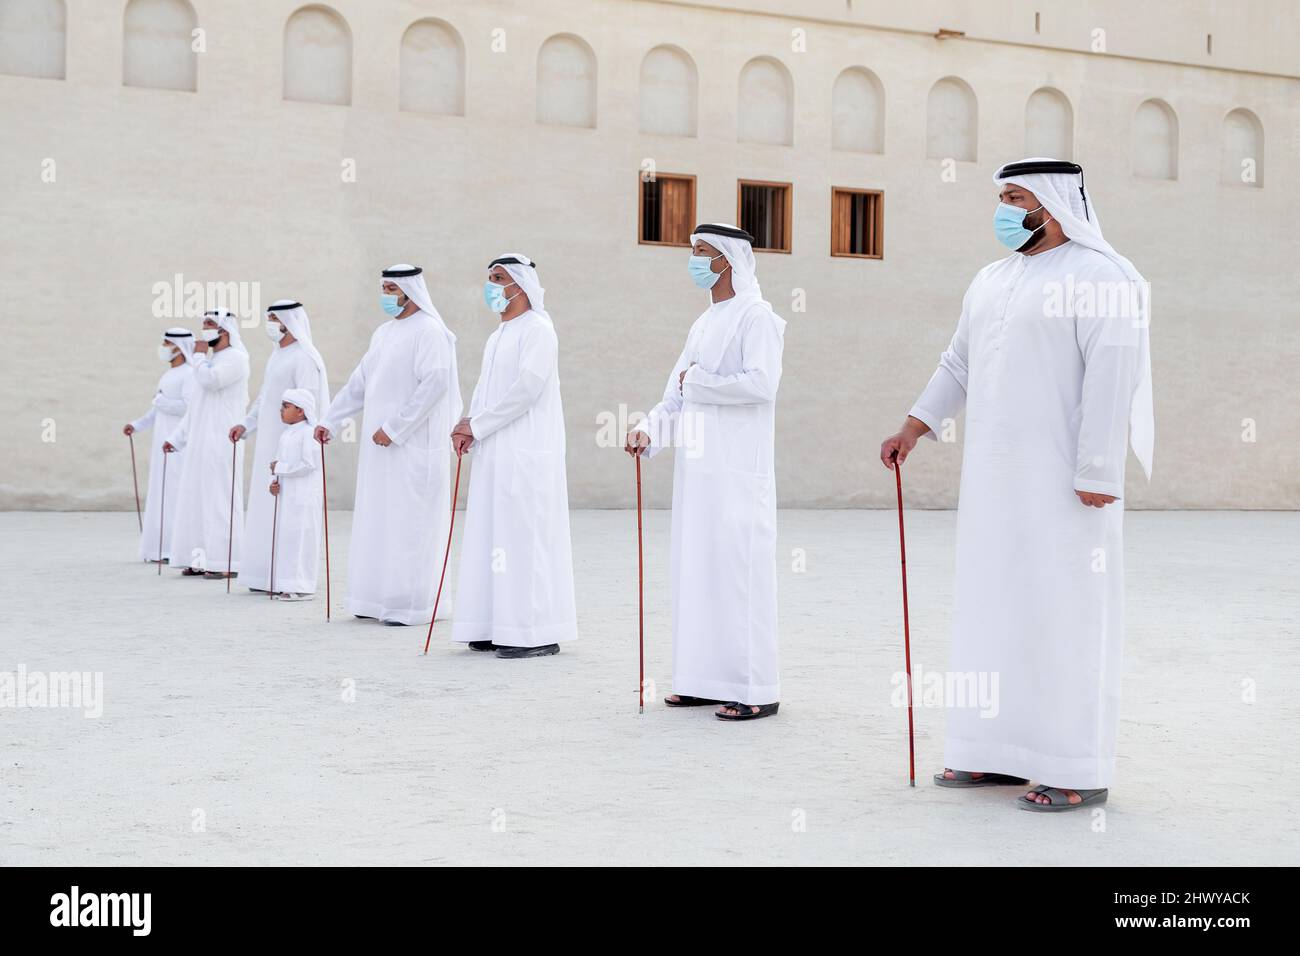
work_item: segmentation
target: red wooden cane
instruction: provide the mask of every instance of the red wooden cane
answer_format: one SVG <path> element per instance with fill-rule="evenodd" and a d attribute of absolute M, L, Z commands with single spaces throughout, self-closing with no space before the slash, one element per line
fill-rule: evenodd
<path fill-rule="evenodd" d="M 273 495 L 274 500 L 273 509 L 273 525 L 269 588 L 268 598 L 272 600 L 275 594 L 274 583 L 275 564 L 276 554 L 276 538 L 278 526 L 278 513 L 279 493 Z M 282 492 L 282 488 L 278 488 L 278 492 Z"/>
<path fill-rule="evenodd" d="M 168 454 L 163 453 L 159 518 L 159 543 L 158 547 L 159 555 L 157 561 L 158 569 L 157 573 L 160 577 L 163 561 L 163 550 L 165 511 L 165 486 Z"/>
<path fill-rule="evenodd" d="M 909 748 L 909 768 L 910 786 L 915 787 L 915 761 L 913 707 L 912 676 L 910 658 L 910 627 L 909 620 L 902 490 L 901 481 L 901 466 L 895 451 L 893 464 L 896 478 L 899 530 L 905 646 L 905 661 L 907 681 Z"/>
<path fill-rule="evenodd" d="M 230 507 L 230 516 L 228 534 L 228 556 L 226 577 L 227 587 L 227 594 L 231 594 L 231 579 L 233 548 L 233 534 L 235 481 L 237 442 L 232 442 L 232 461 Z"/>
<path fill-rule="evenodd" d="M 327 486 L 325 466 L 325 443 L 321 441 L 321 471 L 322 477 L 323 511 L 325 546 L 326 588 L 326 605 L 327 623 L 330 622 L 330 575 L 329 552 L 328 521 L 328 505 Z"/>
<path fill-rule="evenodd" d="M 139 531 L 143 531 L 140 500 L 139 496 L 136 458 L 134 449 L 133 434 L 128 434 L 130 448 L 135 499 Z"/>
<path fill-rule="evenodd" d="M 641 476 L 641 459 L 639 452 L 635 457 L 635 464 L 637 491 L 638 568 L 638 612 L 639 634 L 639 666 L 640 670 L 638 690 L 639 714 L 644 714 L 644 608 L 643 585 L 644 580 L 643 557 L 642 489 Z"/>
<path fill-rule="evenodd" d="M 457 465 L 451 511 L 449 530 L 446 548 L 432 615 L 426 639 L 424 654 L 427 655 L 435 620 L 448 562 L 454 527 L 460 475 L 463 455 L 457 454 Z"/>

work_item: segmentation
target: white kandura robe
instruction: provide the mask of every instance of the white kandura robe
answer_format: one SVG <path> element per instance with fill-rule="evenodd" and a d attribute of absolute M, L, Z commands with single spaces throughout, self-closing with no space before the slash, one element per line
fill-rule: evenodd
<path fill-rule="evenodd" d="M 1030 257 L 1017 253 L 983 268 L 967 291 L 956 332 L 935 374 L 910 413 L 937 432 L 965 406 L 966 424 L 958 514 L 951 673 L 997 676 L 996 716 L 982 717 L 977 699 L 948 699 L 945 767 L 1020 776 L 1055 787 L 1090 789 L 1110 786 L 1115 762 L 1123 625 L 1123 496 L 1129 410 L 1138 376 L 1138 333 L 1133 319 L 1045 316 L 1045 298 L 1072 273 L 1076 284 L 1128 282 L 1110 259 L 1073 242 Z M 1119 500 L 1101 509 L 1082 505 L 1075 490 L 1115 495 Z"/>
<path fill-rule="evenodd" d="M 710 307 L 694 323 L 660 401 L 640 428 L 652 438 L 647 454 L 653 456 L 669 443 L 675 446 L 671 544 L 673 631 L 673 693 L 757 705 L 780 701 L 777 625 L 776 559 L 775 402 L 782 371 L 784 321 L 754 295 L 739 295 Z M 677 378 L 689 368 L 680 391 Z"/>
<path fill-rule="evenodd" d="M 352 614 L 409 624 L 429 622 L 450 521 L 450 435 L 452 428 L 451 368 L 456 360 L 453 344 L 433 317 L 421 311 L 405 318 L 388 320 L 375 330 L 367 352 L 320 422 L 337 438 L 340 422 L 365 409 L 356 437 L 360 447 L 349 561 L 346 608 Z M 387 447 L 376 445 L 371 438 L 381 426 L 393 442 Z"/>
<path fill-rule="evenodd" d="M 228 556 L 231 571 L 240 571 L 243 500 L 243 444 L 229 442 L 229 429 L 240 420 L 248 401 L 249 358 L 244 351 L 229 346 L 218 352 L 196 353 L 193 358 L 194 387 L 186 414 L 167 440 L 186 453 L 177 484 L 177 499 L 171 536 L 172 567 L 191 567 L 226 572 Z M 235 454 L 234 511 L 233 536 L 231 532 L 231 470 L 232 448 Z"/>
<path fill-rule="evenodd" d="M 315 593 L 320 560 L 323 491 L 319 474 L 320 446 L 314 437 L 314 427 L 305 421 L 282 428 L 274 455 L 275 475 L 280 486 L 278 509 L 273 508 L 275 549 L 273 584 L 276 592 Z M 269 495 L 270 475 L 263 472 L 262 485 Z M 250 537 L 249 548 L 256 548 L 256 542 Z M 265 551 L 270 555 L 270 539 Z"/>
<path fill-rule="evenodd" d="M 287 346 L 275 348 L 268 360 L 260 393 L 242 422 L 246 430 L 245 441 L 256 432 L 256 441 L 245 525 L 245 536 L 249 543 L 244 555 L 240 576 L 241 585 L 261 590 L 269 589 L 271 525 L 275 502 L 269 492 L 269 464 L 274 458 L 280 436 L 285 427 L 280 417 L 280 405 L 284 392 L 293 388 L 303 388 L 315 394 L 319 391 L 321 376 L 311 356 L 298 341 Z M 317 395 L 318 403 L 325 397 Z"/>
<path fill-rule="evenodd" d="M 168 486 L 164 501 L 163 480 L 163 444 L 179 424 L 185 413 L 193 385 L 193 366 L 183 362 L 165 370 L 161 376 L 150 410 L 130 424 L 137 433 L 153 429 L 150 457 L 149 476 L 138 555 L 143 562 L 170 558 L 169 531 L 172 527 L 177 497 L 177 482 L 183 466 L 185 452 L 173 452 L 167 460 Z M 162 554 L 158 553 L 162 533 Z"/>
<path fill-rule="evenodd" d="M 488 641 L 504 646 L 538 647 L 577 639 L 567 488 L 565 430 L 558 372 L 558 341 L 550 320 L 531 310 L 500 324 L 486 342 L 480 375 L 470 405 L 472 473 L 458 575 L 457 605 L 452 641 Z"/>

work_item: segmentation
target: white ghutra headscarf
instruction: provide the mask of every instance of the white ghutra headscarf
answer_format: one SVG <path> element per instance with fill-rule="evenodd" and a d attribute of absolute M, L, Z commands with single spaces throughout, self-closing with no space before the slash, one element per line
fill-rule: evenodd
<path fill-rule="evenodd" d="M 319 408 L 327 408 L 329 404 L 329 386 L 326 368 L 323 358 L 313 343 L 309 314 L 300 303 L 294 300 L 278 300 L 269 307 L 268 312 L 280 321 L 297 342 L 311 358 L 318 372 L 318 381 L 316 391 L 316 400 Z"/>
<path fill-rule="evenodd" d="M 1070 240 L 1099 253 L 1114 262 L 1134 286 L 1139 314 L 1131 318 L 1137 323 L 1139 334 L 1138 380 L 1131 399 L 1129 422 L 1130 444 L 1149 481 L 1152 471 L 1154 440 L 1153 394 L 1149 340 L 1150 308 L 1148 283 L 1127 258 L 1119 254 L 1103 237 L 1096 209 L 1090 194 L 1085 191 L 1082 172 L 1018 173 L 1007 168 L 1023 164 L 1058 163 L 1050 158 L 1035 157 L 1000 167 L 994 177 L 995 183 L 1014 183 L 1032 192 Z"/>
<path fill-rule="evenodd" d="M 317 423 L 317 410 L 316 397 L 311 390 L 303 388 L 293 388 L 285 391 L 281 398 L 281 402 L 287 402 L 302 409 L 307 423 L 313 426 Z"/>
<path fill-rule="evenodd" d="M 240 335 L 238 319 L 233 312 L 224 309 L 205 311 L 204 316 L 205 320 L 211 319 L 217 323 L 218 327 L 228 332 L 229 336 L 230 347 L 234 348 L 248 355 L 247 350 L 243 343 Z"/>
<path fill-rule="evenodd" d="M 189 362 L 194 352 L 195 338 L 189 330 L 182 327 L 167 328 L 163 336 L 164 341 L 176 346 L 181 352 L 186 362 Z"/>
<path fill-rule="evenodd" d="M 539 314 L 549 323 L 554 324 L 544 306 L 545 289 L 541 285 L 535 262 L 521 253 L 506 253 L 491 261 L 488 266 L 500 265 L 527 296 L 531 310 Z"/>
<path fill-rule="evenodd" d="M 708 371 L 715 371 L 740 327 L 742 320 L 754 305 L 767 310 L 782 336 L 787 323 L 776 314 L 770 303 L 764 299 L 756 274 L 756 260 L 753 248 L 753 236 L 731 224 L 699 224 L 690 237 L 691 244 L 701 240 L 717 249 L 725 258 L 732 271 L 732 287 L 735 293 L 734 298 L 721 304 L 733 325 L 725 334 L 714 339 L 717 354 L 701 355 L 698 362 Z"/>
<path fill-rule="evenodd" d="M 447 339 L 451 355 L 449 386 L 450 417 L 453 425 L 460 420 L 463 410 L 463 401 L 459 385 L 456 350 L 456 338 L 432 303 L 421 268 L 402 262 L 385 269 L 381 282 L 393 282 L 423 312 L 429 315 Z M 409 273 L 405 275 L 393 275 L 389 273 Z"/>

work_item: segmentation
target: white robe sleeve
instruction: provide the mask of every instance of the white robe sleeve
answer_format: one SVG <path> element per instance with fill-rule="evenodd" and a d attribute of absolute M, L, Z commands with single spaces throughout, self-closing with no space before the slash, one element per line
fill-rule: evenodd
<path fill-rule="evenodd" d="M 416 388 L 395 414 L 383 423 L 382 428 L 395 445 L 401 445 L 425 421 L 432 410 L 448 391 L 450 379 L 450 353 L 445 336 L 435 328 L 423 337 L 416 351 L 414 370 L 417 383 Z"/>
<path fill-rule="evenodd" d="M 682 383 L 682 395 L 685 400 L 702 404 L 732 405 L 769 403 L 775 400 L 782 371 L 783 338 L 778 325 L 764 308 L 759 314 L 754 315 L 743 335 L 741 342 L 742 371 L 731 375 L 718 375 L 706 371 L 698 365 L 690 366 Z"/>
<path fill-rule="evenodd" d="M 318 468 L 319 444 L 312 439 L 308 439 L 297 443 L 299 453 L 295 460 L 289 461 L 277 459 L 274 474 L 277 478 L 308 474 Z"/>
<path fill-rule="evenodd" d="M 684 401 L 679 381 L 681 373 L 689 367 L 690 335 L 669 376 L 661 401 L 649 412 L 644 420 L 630 430 L 645 433 L 651 442 L 643 452 L 643 457 L 653 457 L 665 448 L 671 446 Z"/>
<path fill-rule="evenodd" d="M 222 352 L 232 352 L 231 359 L 216 363 L 212 358 L 200 359 L 196 356 L 193 377 L 197 386 L 209 391 L 219 391 L 247 377 L 249 369 L 248 359 L 238 350 L 229 347 Z"/>
<path fill-rule="evenodd" d="M 1076 318 L 1076 336 L 1085 366 L 1081 400 L 1081 411 L 1074 490 L 1123 497 L 1130 410 L 1138 375 L 1139 331 L 1130 317 Z"/>
<path fill-rule="evenodd" d="M 153 410 L 174 416 L 181 416 L 186 412 L 188 395 L 187 389 L 183 386 L 182 398 L 169 399 L 160 392 L 156 395 L 153 401 Z M 152 410 L 149 414 L 153 414 Z"/>
<path fill-rule="evenodd" d="M 536 403 L 549 379 L 556 371 L 558 360 L 558 341 L 553 329 L 539 324 L 520 344 L 519 375 L 497 402 L 471 416 L 471 429 L 475 440 L 482 440 L 522 415 Z"/>
<path fill-rule="evenodd" d="M 182 451 L 187 443 L 190 424 L 190 408 L 186 412 L 171 435 L 164 439 L 171 443 L 177 451 Z"/>
<path fill-rule="evenodd" d="M 252 403 L 242 424 L 246 432 L 246 436 L 252 434 L 257 430 L 260 410 L 270 376 L 265 375 L 257 396 Z"/>
<path fill-rule="evenodd" d="M 342 421 L 355 415 L 363 408 L 366 385 L 365 364 L 367 354 L 353 371 L 344 387 L 336 393 L 324 415 L 320 417 L 318 424 L 334 434 Z"/>
<path fill-rule="evenodd" d="M 158 409 L 158 400 L 161 396 L 161 393 L 155 397 L 153 404 L 150 409 L 137 419 L 130 423 L 134 431 L 145 431 L 153 427 Z"/>
<path fill-rule="evenodd" d="M 946 419 L 955 419 L 965 406 L 969 373 L 968 360 L 968 344 L 970 288 L 967 289 L 957 327 L 948 347 L 942 354 L 937 368 L 926 387 L 908 414 L 926 424 L 930 430 L 924 436 L 936 441 Z"/>

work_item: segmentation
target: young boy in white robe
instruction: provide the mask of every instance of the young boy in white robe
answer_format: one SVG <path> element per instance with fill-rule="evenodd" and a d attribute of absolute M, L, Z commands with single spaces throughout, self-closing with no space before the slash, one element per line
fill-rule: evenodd
<path fill-rule="evenodd" d="M 950 674 L 996 688 L 997 700 L 955 698 L 946 702 L 945 770 L 934 781 L 943 787 L 1021 786 L 1033 779 L 1040 784 L 1016 799 L 1020 809 L 1062 812 L 1105 802 L 1115 769 L 1123 632 L 1123 524 L 1127 443 L 1149 478 L 1154 436 L 1148 331 L 1148 291 L 1140 273 L 1105 241 L 1077 164 L 1033 158 L 999 168 L 994 180 L 1000 188 L 994 232 L 1012 254 L 981 269 L 966 292 L 954 337 L 901 429 L 881 445 L 881 461 L 890 468 L 905 461 L 921 436 L 933 438 L 966 409 L 959 503 Z"/>
<path fill-rule="evenodd" d="M 273 522 L 271 526 L 274 551 L 268 564 L 268 585 L 278 599 L 294 601 L 311 600 L 316 589 L 319 561 L 323 492 L 319 476 L 320 446 L 313 434 L 316 415 L 316 392 L 312 388 L 289 389 L 283 394 L 279 416 L 283 424 L 270 470 L 273 477 L 267 491 L 279 504 L 272 509 Z M 250 538 L 249 547 L 254 549 L 258 543 Z"/>
<path fill-rule="evenodd" d="M 185 449 L 183 466 L 178 470 L 176 510 L 170 535 L 172 567 L 183 567 L 182 575 L 223 579 L 238 575 L 243 527 L 243 448 L 237 443 L 232 446 L 228 436 L 231 421 L 237 420 L 248 404 L 249 357 L 240 337 L 238 318 L 225 309 L 205 313 L 202 335 L 191 358 L 195 386 L 185 414 L 162 447 L 168 455 Z"/>
<path fill-rule="evenodd" d="M 456 455 L 473 454 L 473 467 L 459 569 L 456 612 L 452 640 L 503 659 L 542 657 L 559 653 L 560 644 L 577 638 L 566 476 L 566 439 L 558 369 L 558 341 L 534 262 L 520 254 L 507 254 L 490 262 L 484 290 L 485 303 L 502 320 L 488 340 L 468 416 L 458 423 L 451 436 Z"/>
<path fill-rule="evenodd" d="M 313 392 L 317 409 L 328 406 L 328 380 L 324 361 L 312 340 L 310 319 L 305 308 L 295 300 L 279 300 L 269 307 L 264 328 L 275 346 L 267 362 L 261 389 L 243 422 L 232 427 L 229 436 L 233 442 L 257 434 L 252 473 L 260 476 L 275 456 L 282 427 L 280 396 L 290 389 L 303 388 Z M 267 540 L 274 512 L 272 497 L 258 480 L 250 487 L 245 524 L 245 535 L 252 543 Z M 269 589 L 269 550 L 255 545 L 247 549 L 241 564 L 239 582 L 251 590 L 264 592 Z"/>
<path fill-rule="evenodd" d="M 763 298 L 756 276 L 752 235 L 732 225 L 707 224 L 695 228 L 688 270 L 692 281 L 710 294 L 710 305 L 691 326 L 684 348 L 667 381 L 662 400 L 627 437 L 625 449 L 631 455 L 653 456 L 666 447 L 675 446 L 671 543 L 673 635 L 673 693 L 664 700 L 669 707 L 720 706 L 714 716 L 731 722 L 775 715 L 779 707 L 776 571 L 775 405 L 782 369 L 785 322 Z"/>
<path fill-rule="evenodd" d="M 150 408 L 146 413 L 123 428 L 123 433 L 129 436 L 153 428 L 148 486 L 138 553 L 142 561 L 168 563 L 170 558 L 170 542 L 166 536 L 172 526 L 177 497 L 175 483 L 184 458 L 183 453 L 177 453 L 167 461 L 173 478 L 171 494 L 166 494 L 163 486 L 165 453 L 162 445 L 184 416 L 193 388 L 193 367 L 189 361 L 194 349 L 194 337 L 190 331 L 180 327 L 167 329 L 158 350 L 159 358 L 169 366 L 160 379 Z"/>

